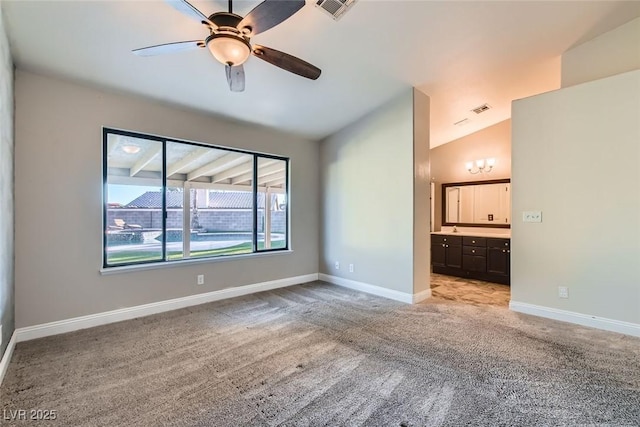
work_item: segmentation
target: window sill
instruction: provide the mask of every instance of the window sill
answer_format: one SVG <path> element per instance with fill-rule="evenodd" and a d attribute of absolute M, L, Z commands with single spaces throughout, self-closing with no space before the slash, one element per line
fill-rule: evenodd
<path fill-rule="evenodd" d="M 193 264 L 210 263 L 214 263 L 232 260 L 238 260 L 262 257 L 291 254 L 293 250 L 289 249 L 287 250 L 280 250 L 261 253 L 256 253 L 206 258 L 190 259 L 143 264 L 133 265 L 117 266 L 100 269 L 100 275 L 108 275 L 157 269 L 188 266 Z"/>

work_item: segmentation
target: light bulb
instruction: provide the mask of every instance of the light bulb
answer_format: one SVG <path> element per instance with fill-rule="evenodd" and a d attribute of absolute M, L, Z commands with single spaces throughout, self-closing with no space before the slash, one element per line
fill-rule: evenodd
<path fill-rule="evenodd" d="M 481 159 L 476 161 L 476 166 L 480 169 L 484 168 L 485 161 L 483 160 L 485 159 Z"/>
<path fill-rule="evenodd" d="M 470 171 L 473 167 L 473 163 L 471 162 L 467 162 L 466 165 L 466 169 Z"/>
<path fill-rule="evenodd" d="M 492 167 L 495 165 L 495 158 L 490 158 L 486 159 L 487 166 Z"/>

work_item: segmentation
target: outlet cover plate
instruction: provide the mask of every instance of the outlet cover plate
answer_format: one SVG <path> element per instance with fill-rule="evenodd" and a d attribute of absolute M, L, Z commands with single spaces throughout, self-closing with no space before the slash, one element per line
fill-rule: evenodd
<path fill-rule="evenodd" d="M 523 214 L 523 222 L 541 223 L 542 221 L 542 212 L 540 211 L 524 211 Z"/>
<path fill-rule="evenodd" d="M 559 298 L 569 298 L 568 287 L 567 287 L 562 286 L 558 287 L 558 294 Z"/>

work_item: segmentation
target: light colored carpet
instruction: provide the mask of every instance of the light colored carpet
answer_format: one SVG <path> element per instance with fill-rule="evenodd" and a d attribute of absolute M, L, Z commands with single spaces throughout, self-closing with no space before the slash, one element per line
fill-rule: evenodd
<path fill-rule="evenodd" d="M 3 425 L 116 426 L 343 426 L 582 426 L 587 425 L 638 426 L 640 418 L 640 339 L 513 313 L 498 307 L 467 305 L 453 302 L 407 305 L 316 282 L 18 344 L 0 392 L 0 401 L 5 414 L 16 409 L 55 409 L 59 415 L 56 422 L 3 421 Z"/>

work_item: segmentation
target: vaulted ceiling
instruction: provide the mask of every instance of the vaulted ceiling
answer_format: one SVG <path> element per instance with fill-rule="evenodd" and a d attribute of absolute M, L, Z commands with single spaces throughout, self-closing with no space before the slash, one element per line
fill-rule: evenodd
<path fill-rule="evenodd" d="M 305 7 L 284 23 L 255 37 L 251 41 L 286 52 L 319 66 L 323 73 L 317 81 L 306 80 L 251 57 L 245 65 L 246 92 L 229 92 L 223 67 L 204 49 L 146 58 L 132 56 L 131 49 L 174 41 L 204 39 L 206 29 L 162 1 L 2 1 L 14 58 L 19 68 L 68 78 L 114 90 L 125 91 L 201 111 L 270 126 L 315 139 L 329 135 L 382 104 L 411 85 L 431 96 L 431 133 L 433 147 L 507 119 L 512 100 L 559 88 L 561 54 L 571 47 L 640 16 L 640 2 L 596 1 L 370 1 L 360 0 L 337 22 L 323 13 L 309 0 Z M 191 3 L 207 15 L 227 8 L 227 1 L 195 0 Z M 252 9 L 259 1 L 234 1 L 234 12 L 243 15 Z M 469 110 L 487 102 L 492 108 L 479 116 Z M 464 127 L 453 124 L 466 118 Z"/>

